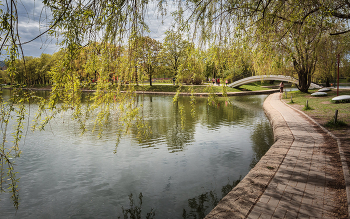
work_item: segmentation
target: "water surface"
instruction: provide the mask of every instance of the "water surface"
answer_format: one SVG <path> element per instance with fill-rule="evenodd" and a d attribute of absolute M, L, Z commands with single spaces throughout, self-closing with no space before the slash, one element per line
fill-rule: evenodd
<path fill-rule="evenodd" d="M 137 138 L 138 134 L 136 128 L 132 128 L 127 136 L 122 139 L 116 150 L 116 126 L 107 127 L 101 139 L 97 139 L 97 134 L 80 134 L 78 125 L 69 119 L 69 113 L 65 113 L 50 122 L 45 131 L 35 132 L 28 131 L 25 141 L 21 143 L 22 155 L 16 162 L 16 169 L 20 178 L 20 209 L 16 212 L 7 194 L 0 194 L 0 204 L 1 218 L 123 218 L 139 212 L 142 218 L 161 218 L 204 218 L 222 197 L 228 193 L 239 180 L 244 177 L 273 143 L 272 129 L 262 109 L 262 104 L 267 95 L 232 97 L 227 100 L 222 98 L 213 106 L 209 105 L 206 98 L 196 98 L 195 110 L 197 114 L 193 117 L 191 113 L 190 97 L 180 97 L 179 102 L 174 104 L 171 96 L 162 96 L 140 95 L 138 99 L 140 105 L 143 104 L 143 112 L 152 132 L 147 138 Z M 179 112 L 180 107 L 184 107 L 183 121 Z M 36 106 L 32 106 L 31 115 L 33 117 Z"/>

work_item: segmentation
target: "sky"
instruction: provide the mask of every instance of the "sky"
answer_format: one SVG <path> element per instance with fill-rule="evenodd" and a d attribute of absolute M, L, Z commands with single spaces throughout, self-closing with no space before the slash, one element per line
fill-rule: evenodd
<path fill-rule="evenodd" d="M 24 42 L 30 41 L 43 32 L 48 29 L 49 25 L 51 11 L 47 10 L 45 11 L 41 0 L 22 0 L 18 1 L 18 5 L 19 25 L 18 29 L 22 44 Z M 29 43 L 22 46 L 25 56 L 30 56 L 39 57 L 42 53 L 51 54 L 56 53 L 59 49 L 58 40 L 52 37 L 47 34 L 45 34 L 37 39 Z M 162 41 L 164 37 L 164 32 L 170 27 L 173 20 L 170 12 L 174 6 L 169 5 L 168 14 L 162 18 L 161 16 L 157 17 L 157 14 L 154 9 L 155 7 L 149 9 L 146 16 L 148 27 L 149 25 L 150 31 L 149 36 L 157 40 Z M 0 9 L 4 9 L 4 7 L 0 5 Z M 3 53 L 0 59 L 4 59 Z"/>

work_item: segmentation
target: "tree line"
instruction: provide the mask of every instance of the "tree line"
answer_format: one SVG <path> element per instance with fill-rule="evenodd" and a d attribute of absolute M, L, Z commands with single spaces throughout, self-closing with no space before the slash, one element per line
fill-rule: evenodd
<path fill-rule="evenodd" d="M 78 50 L 76 57 L 71 64 L 79 79 L 82 87 L 89 87 L 89 84 L 103 80 L 115 83 L 126 83 L 133 82 L 137 84 L 147 80 L 152 87 L 152 78 L 176 77 L 179 83 L 194 84 L 200 84 L 213 78 L 221 78 L 230 82 L 257 74 L 282 74 L 298 78 L 298 74 L 295 70 L 298 66 L 298 62 L 294 57 L 284 58 L 284 50 L 276 51 L 277 47 L 272 47 L 267 51 L 259 52 L 245 39 L 237 40 L 225 45 L 212 45 L 206 49 L 202 49 L 183 37 L 182 33 L 175 31 L 167 31 L 163 43 L 146 36 L 137 37 L 134 41 L 136 45 L 133 49 L 123 46 L 105 45 L 95 42 L 88 45 Z M 350 77 L 350 64 L 348 60 L 348 52 L 350 48 L 343 42 L 349 42 L 348 35 L 334 36 L 326 35 L 319 39 L 322 46 L 315 48 L 314 54 L 317 58 L 312 69 L 313 82 L 320 83 L 326 83 L 328 87 L 334 80 L 336 74 L 338 53 L 341 64 L 340 69 L 341 77 Z M 53 54 L 43 54 L 39 57 L 26 56 L 22 59 L 16 59 L 14 63 L 14 71 L 1 71 L 1 83 L 7 83 L 31 86 L 53 84 L 50 71 L 67 52 L 63 49 Z M 135 66 L 131 68 L 132 73 L 128 75 L 128 67 L 130 59 L 134 60 Z"/>
<path fill-rule="evenodd" d="M 157 77 L 162 78 L 164 75 L 176 78 L 180 83 L 193 84 L 202 84 L 203 82 L 212 78 L 223 78 L 231 81 L 239 79 L 253 74 L 253 68 L 252 63 L 247 52 L 238 48 L 234 48 L 234 45 L 222 47 L 213 46 L 213 47 L 205 50 L 195 46 L 195 44 L 184 38 L 182 33 L 172 30 L 165 32 L 166 36 L 162 43 L 147 36 L 140 36 L 136 38 L 131 43 L 135 45 L 132 49 L 126 45 L 121 45 L 117 46 L 110 44 L 105 44 L 97 42 L 93 42 L 82 48 L 75 51 L 75 59 L 71 61 L 70 66 L 79 79 L 82 86 L 88 86 L 89 83 L 101 80 L 118 83 L 132 82 L 137 83 L 148 80 L 152 87 L 152 78 Z M 2 71 L 1 76 L 2 83 L 7 83 L 25 85 L 31 86 L 36 85 L 46 85 L 53 84 L 51 71 L 66 55 L 67 51 L 63 49 L 51 55 L 49 54 L 43 54 L 39 57 L 26 56 L 22 59 L 16 59 L 13 65 L 14 72 Z M 133 61 L 134 66 L 130 66 L 130 60 Z M 64 67 L 60 70 L 64 72 Z"/>

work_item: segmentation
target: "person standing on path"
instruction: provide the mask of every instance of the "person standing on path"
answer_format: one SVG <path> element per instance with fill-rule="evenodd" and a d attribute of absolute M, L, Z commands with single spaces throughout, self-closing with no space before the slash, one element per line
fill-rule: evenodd
<path fill-rule="evenodd" d="M 283 81 L 282 81 L 279 86 L 280 86 L 280 93 L 283 93 L 283 89 L 284 85 Z"/>

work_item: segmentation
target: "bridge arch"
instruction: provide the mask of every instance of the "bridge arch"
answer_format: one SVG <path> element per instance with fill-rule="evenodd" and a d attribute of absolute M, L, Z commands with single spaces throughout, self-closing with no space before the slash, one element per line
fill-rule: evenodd
<path fill-rule="evenodd" d="M 253 76 L 241 79 L 242 80 L 239 80 L 227 85 L 228 86 L 235 88 L 233 87 L 238 87 L 242 85 L 259 81 L 264 80 L 273 80 L 289 82 L 296 84 L 298 84 L 298 80 L 294 78 L 289 76 L 279 75 L 261 75 L 257 76 Z M 317 88 L 321 88 L 321 86 L 314 83 L 311 83 L 309 88 L 312 89 Z"/>

